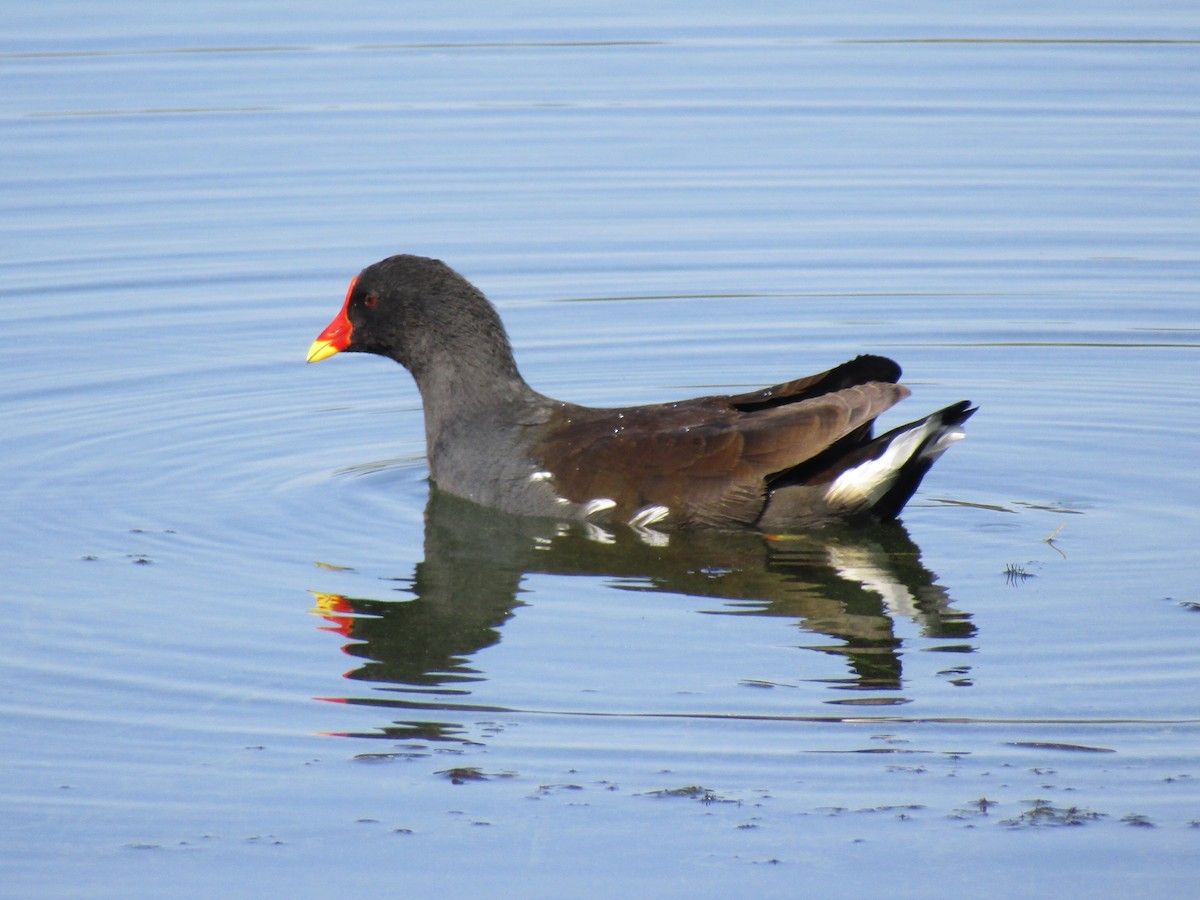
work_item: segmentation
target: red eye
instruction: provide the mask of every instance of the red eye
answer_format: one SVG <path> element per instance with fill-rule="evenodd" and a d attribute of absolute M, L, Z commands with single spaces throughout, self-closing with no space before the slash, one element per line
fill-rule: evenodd
<path fill-rule="evenodd" d="M 363 302 L 366 307 L 370 309 L 375 308 L 378 302 L 378 296 L 371 294 L 365 297 Z"/>

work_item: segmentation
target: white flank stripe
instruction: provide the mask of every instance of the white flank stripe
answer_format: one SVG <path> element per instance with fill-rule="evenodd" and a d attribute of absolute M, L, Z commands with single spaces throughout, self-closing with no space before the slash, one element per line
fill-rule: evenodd
<path fill-rule="evenodd" d="M 603 512 L 616 506 L 616 502 L 608 498 L 596 498 L 585 502 L 583 509 L 583 514 L 585 518 L 589 518 L 599 513 Z"/>
<path fill-rule="evenodd" d="M 660 521 L 668 516 L 670 512 L 668 507 L 661 505 L 654 505 L 641 508 L 629 521 L 629 525 L 636 528 L 642 528 Z"/>

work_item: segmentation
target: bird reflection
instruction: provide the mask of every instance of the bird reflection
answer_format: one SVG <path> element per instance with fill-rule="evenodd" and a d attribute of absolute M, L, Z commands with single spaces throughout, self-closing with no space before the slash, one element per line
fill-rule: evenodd
<path fill-rule="evenodd" d="M 375 686 L 368 698 L 331 698 L 341 702 L 421 712 L 419 720 L 398 722 L 365 736 L 424 741 L 463 738 L 456 722 L 429 721 L 429 713 L 500 710 L 470 703 L 470 684 L 487 677 L 474 663 L 475 654 L 499 641 L 504 624 L 521 608 L 521 580 L 528 574 L 603 576 L 617 589 L 674 593 L 721 601 L 703 612 L 718 615 L 786 617 L 822 640 L 807 646 L 845 659 L 848 672 L 829 687 L 845 691 L 897 690 L 902 684 L 902 641 L 894 626 L 902 618 L 916 623 L 923 637 L 948 641 L 937 650 L 969 653 L 975 631 L 968 615 L 954 609 L 946 592 L 920 563 L 918 549 L 899 522 L 861 531 L 823 530 L 796 536 L 767 536 L 751 532 L 662 533 L 627 528 L 611 529 L 518 517 L 487 509 L 433 489 L 426 511 L 424 559 L 409 577 L 395 579 L 404 600 L 317 594 L 317 613 L 329 622 L 324 628 L 346 638 L 345 651 L 359 662 L 345 677 Z M 829 702 L 904 702 L 863 698 Z"/>

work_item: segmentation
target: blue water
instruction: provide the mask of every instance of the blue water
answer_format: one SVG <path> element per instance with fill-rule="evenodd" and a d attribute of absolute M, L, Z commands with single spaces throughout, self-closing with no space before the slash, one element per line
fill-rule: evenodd
<path fill-rule="evenodd" d="M 1008 894 L 1179 895 L 1195 883 L 1200 816 L 1200 596 L 1196 588 L 1200 197 L 1200 22 L 1187 6 L 1042 6 L 994 14 L 929 3 L 895 11 L 837 4 L 788 15 L 769 8 L 495 8 L 470 2 L 397 14 L 389 7 L 49 3 L 0 13 L 0 310 L 5 339 L 0 484 L 5 635 L 0 660 L 0 868 L 12 896 L 449 894 L 705 896 L 887 893 L 922 897 Z M 437 255 L 475 281 L 500 307 L 526 378 L 552 396 L 606 406 L 777 383 L 870 350 L 897 357 L 914 392 L 885 427 L 966 397 L 981 409 L 894 528 L 766 542 L 756 537 L 673 536 L 666 544 L 503 519 L 428 494 L 419 398 L 406 372 L 385 360 L 352 355 L 305 367 L 303 356 L 361 266 L 398 251 Z"/>

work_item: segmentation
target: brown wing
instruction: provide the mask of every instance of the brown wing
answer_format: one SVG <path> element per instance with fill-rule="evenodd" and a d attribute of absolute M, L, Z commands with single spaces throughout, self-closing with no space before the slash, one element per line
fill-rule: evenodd
<path fill-rule="evenodd" d="M 616 502 L 610 518 L 626 522 L 646 507 L 662 505 L 671 510 L 671 522 L 677 525 L 745 524 L 755 521 L 765 502 L 767 478 L 810 460 L 841 438 L 868 424 L 885 409 L 907 396 L 907 389 L 892 383 L 871 382 L 820 394 L 816 389 L 831 372 L 753 393 L 618 410 L 565 408 L 534 453 L 552 474 L 559 495 L 578 503 L 603 498 Z"/>

